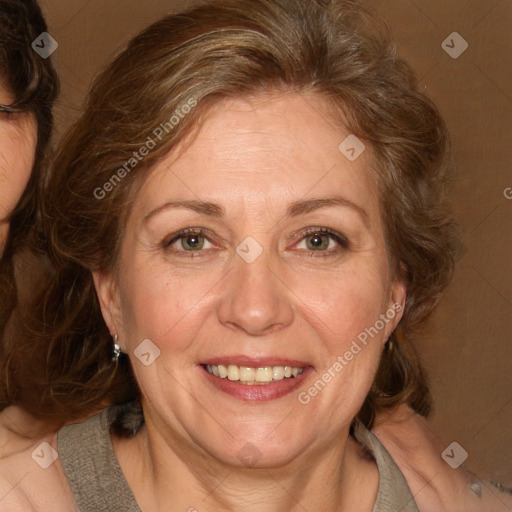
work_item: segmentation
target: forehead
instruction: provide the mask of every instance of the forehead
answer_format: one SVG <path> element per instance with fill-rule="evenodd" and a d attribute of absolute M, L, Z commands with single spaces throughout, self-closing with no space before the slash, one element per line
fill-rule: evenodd
<path fill-rule="evenodd" d="M 378 202 L 375 172 L 372 168 L 372 155 L 368 145 L 358 158 L 351 162 L 339 146 L 352 133 L 331 115 L 329 104 L 318 95 L 289 93 L 225 100 L 214 105 L 207 114 L 203 123 L 193 139 L 173 151 L 155 167 L 139 191 L 137 203 L 145 210 L 172 198 L 206 199 L 232 205 L 253 203 L 263 208 L 289 200 L 343 192 L 353 202 L 357 200 L 375 208 Z"/>

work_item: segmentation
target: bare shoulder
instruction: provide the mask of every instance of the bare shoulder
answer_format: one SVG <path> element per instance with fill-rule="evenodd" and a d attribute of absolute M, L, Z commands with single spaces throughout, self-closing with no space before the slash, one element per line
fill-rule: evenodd
<path fill-rule="evenodd" d="M 32 445 L 35 439 L 39 439 L 52 432 L 51 428 L 46 426 L 44 422 L 38 419 L 21 407 L 13 405 L 0 411 L 0 460 L 4 458 L 26 449 Z"/>
<path fill-rule="evenodd" d="M 6 455 L 0 457 L 0 511 L 19 512 L 62 512 L 79 511 L 74 500 L 58 457 L 57 448 L 57 434 L 51 434 L 33 441 L 30 445 Z"/>
<path fill-rule="evenodd" d="M 512 508 L 512 496 L 501 492 L 488 482 L 480 482 L 480 497 L 471 490 L 470 486 L 474 481 L 469 473 L 461 467 L 453 469 L 441 456 L 445 448 L 429 426 L 426 419 L 414 413 L 409 407 L 402 405 L 390 414 L 381 416 L 372 430 L 388 451 L 404 475 L 421 512 L 509 512 Z"/>

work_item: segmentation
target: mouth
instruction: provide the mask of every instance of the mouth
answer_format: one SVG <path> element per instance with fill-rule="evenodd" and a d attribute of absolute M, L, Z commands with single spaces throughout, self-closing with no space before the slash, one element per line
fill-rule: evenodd
<path fill-rule="evenodd" d="M 212 365 L 208 364 L 203 366 L 209 374 L 221 379 L 227 379 L 233 382 L 237 382 L 243 385 L 267 385 L 272 382 L 276 382 L 288 379 L 294 379 L 301 375 L 304 371 L 304 367 L 288 366 L 281 365 L 256 367 L 242 366 L 231 364 L 224 364 Z"/>
<path fill-rule="evenodd" d="M 211 388 L 246 402 L 264 402 L 280 398 L 291 393 L 299 387 L 303 385 L 306 379 L 315 372 L 314 367 L 302 361 L 271 358 L 251 358 L 243 356 L 218 358 L 205 361 L 198 365 L 206 379 L 206 381 Z"/>

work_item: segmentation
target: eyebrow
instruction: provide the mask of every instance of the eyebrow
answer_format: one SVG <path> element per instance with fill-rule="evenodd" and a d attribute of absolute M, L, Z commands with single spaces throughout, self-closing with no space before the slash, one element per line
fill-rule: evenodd
<path fill-rule="evenodd" d="M 323 208 L 337 206 L 347 207 L 355 211 L 360 215 L 367 226 L 369 225 L 369 216 L 366 210 L 352 201 L 342 196 L 337 195 L 324 198 L 319 198 L 302 200 L 289 204 L 285 214 L 285 218 L 294 218 L 317 210 Z M 148 213 L 144 218 L 144 224 L 160 212 L 174 208 L 186 208 L 203 215 L 219 218 L 225 217 L 225 209 L 221 206 L 215 203 L 197 200 L 189 200 L 187 201 L 169 201 Z"/>

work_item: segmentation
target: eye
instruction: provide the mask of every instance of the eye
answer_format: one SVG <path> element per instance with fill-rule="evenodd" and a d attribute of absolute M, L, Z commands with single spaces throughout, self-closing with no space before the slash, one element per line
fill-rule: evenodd
<path fill-rule="evenodd" d="M 349 248 L 349 240 L 342 234 L 327 228 L 314 227 L 307 230 L 302 234 L 302 238 L 298 245 L 305 244 L 304 249 L 310 253 L 319 253 L 318 256 L 329 256 Z M 188 228 L 174 234 L 162 242 L 162 247 L 167 251 L 187 257 L 197 257 L 206 249 L 210 249 L 214 247 L 212 243 L 201 228 Z"/>
<path fill-rule="evenodd" d="M 164 248 L 173 252 L 199 252 L 203 249 L 208 249 L 212 247 L 205 246 L 205 244 L 209 244 L 213 247 L 211 243 L 202 230 L 198 229 L 190 228 L 173 235 L 171 239 L 163 243 Z"/>
<path fill-rule="evenodd" d="M 325 253 L 319 255 L 329 255 L 349 248 L 349 243 L 346 237 L 340 233 L 339 233 L 328 228 L 309 228 L 303 235 L 300 244 L 305 244 L 305 250 L 310 252 Z"/>

